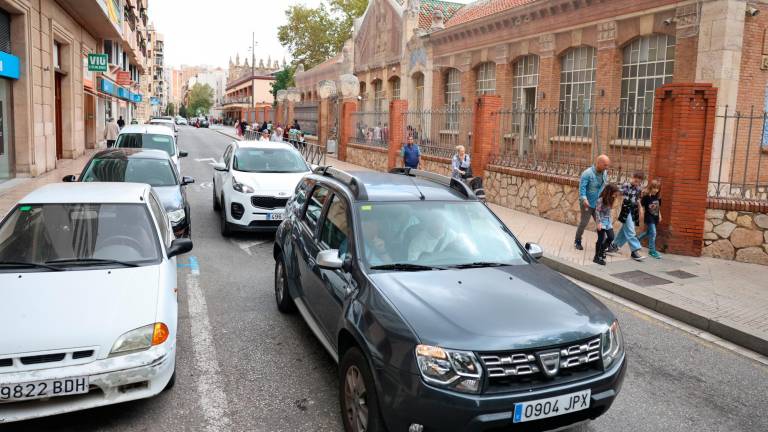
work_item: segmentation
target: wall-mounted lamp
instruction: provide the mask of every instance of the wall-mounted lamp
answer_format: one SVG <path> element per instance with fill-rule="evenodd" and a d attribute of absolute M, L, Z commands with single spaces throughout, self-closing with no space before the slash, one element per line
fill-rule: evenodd
<path fill-rule="evenodd" d="M 540 100 L 544 100 L 546 96 L 545 92 L 544 91 L 540 91 L 539 94 L 539 98 Z"/>
<path fill-rule="evenodd" d="M 44 71 L 50 71 L 50 67 L 49 66 L 45 66 L 43 70 Z"/>
<path fill-rule="evenodd" d="M 746 15 L 750 17 L 754 17 L 760 14 L 760 10 L 752 6 L 747 6 L 746 11 Z"/>
<path fill-rule="evenodd" d="M 599 94 L 602 97 L 606 96 L 605 95 L 605 91 L 604 89 L 600 89 Z"/>
<path fill-rule="evenodd" d="M 668 18 L 663 21 L 666 26 L 668 26 L 673 24 L 677 22 L 677 19 L 673 17 L 669 17 L 671 18 Z"/>

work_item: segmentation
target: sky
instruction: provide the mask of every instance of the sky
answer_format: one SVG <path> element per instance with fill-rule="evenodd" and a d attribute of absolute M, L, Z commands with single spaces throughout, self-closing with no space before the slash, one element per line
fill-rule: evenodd
<path fill-rule="evenodd" d="M 261 57 L 266 61 L 268 56 L 281 62 L 284 56 L 290 63 L 290 55 L 281 45 L 277 38 L 277 27 L 286 22 L 285 11 L 290 5 L 299 4 L 311 7 L 317 7 L 323 0 L 149 0 L 149 17 L 158 31 L 164 35 L 165 63 L 175 67 L 182 65 L 208 65 L 226 68 L 230 57 L 234 60 L 236 53 L 240 54 L 241 62 L 250 57 L 250 49 L 253 32 L 257 43 L 255 56 L 257 63 Z M 453 0 L 462 3 L 467 3 L 472 0 Z"/>

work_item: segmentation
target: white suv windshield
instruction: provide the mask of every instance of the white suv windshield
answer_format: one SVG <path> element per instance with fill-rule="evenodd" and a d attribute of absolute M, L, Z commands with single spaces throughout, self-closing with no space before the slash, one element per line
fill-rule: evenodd
<path fill-rule="evenodd" d="M 266 173 L 291 173 L 308 172 L 309 168 L 307 164 L 297 152 L 289 149 L 257 148 L 240 148 L 235 153 L 233 165 L 234 170 L 243 172 Z"/>
<path fill-rule="evenodd" d="M 358 204 L 357 208 L 361 224 L 358 236 L 365 261 L 370 267 L 385 266 L 393 264 L 408 264 L 437 267 L 480 265 L 484 263 L 513 265 L 524 263 L 522 251 L 514 239 L 502 226 L 501 222 L 480 202 L 438 202 L 421 201 L 417 202 L 369 203 Z"/>
<path fill-rule="evenodd" d="M 153 134 L 125 133 L 118 136 L 115 146 L 118 148 L 134 148 L 153 149 L 165 151 L 167 153 L 171 156 L 175 156 L 176 149 L 173 137 L 169 135 Z"/>
<path fill-rule="evenodd" d="M 155 228 L 146 206 L 139 204 L 44 204 L 40 205 L 18 205 L 0 225 L 0 271 L 8 271 L 16 266 L 48 265 L 55 267 L 73 267 L 85 265 L 136 265 L 156 263 L 161 257 Z"/>

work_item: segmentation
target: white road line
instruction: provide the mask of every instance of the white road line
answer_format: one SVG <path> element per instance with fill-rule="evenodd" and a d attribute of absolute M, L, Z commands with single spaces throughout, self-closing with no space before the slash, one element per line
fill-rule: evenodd
<path fill-rule="evenodd" d="M 196 158 L 195 161 L 198 162 L 206 162 L 210 164 L 213 164 L 217 162 L 214 158 Z"/>
<path fill-rule="evenodd" d="M 252 256 L 252 253 L 250 249 L 254 246 L 266 243 L 268 240 L 251 241 L 239 240 L 233 239 L 229 240 L 250 256 Z"/>
<path fill-rule="evenodd" d="M 220 385 L 222 381 L 213 340 L 206 301 L 199 284 L 199 272 L 196 268 L 187 275 L 186 280 L 194 357 L 197 368 L 200 372 L 196 377 L 196 383 L 202 411 L 207 424 L 205 430 L 211 432 L 227 431 L 231 429 L 231 423 L 227 415 L 227 397 Z"/>

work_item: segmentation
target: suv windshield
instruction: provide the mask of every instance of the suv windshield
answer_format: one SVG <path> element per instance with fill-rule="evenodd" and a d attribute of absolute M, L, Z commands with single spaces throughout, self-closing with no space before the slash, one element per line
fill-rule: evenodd
<path fill-rule="evenodd" d="M 127 158 L 125 159 L 96 159 L 91 161 L 81 179 L 84 182 L 127 182 L 146 183 L 154 187 L 173 186 L 178 184 L 177 178 L 168 160 L 158 159 Z"/>
<path fill-rule="evenodd" d="M 397 269 L 393 264 L 419 265 L 425 268 L 433 267 L 511 265 L 524 263 L 523 252 L 515 240 L 502 226 L 501 222 L 480 202 L 420 202 L 364 203 L 358 204 L 357 209 L 362 227 L 358 235 L 365 262 L 370 267 L 388 266 Z"/>
<path fill-rule="evenodd" d="M 27 267 L 46 265 L 65 268 L 86 265 L 106 265 L 117 266 L 151 264 L 157 263 L 161 257 L 155 228 L 146 206 L 138 204 L 34 204 L 17 206 L 0 225 L 0 271 L 9 271 L 24 263 Z"/>
<path fill-rule="evenodd" d="M 125 133 L 118 136 L 115 146 L 118 148 L 138 148 L 163 150 L 171 156 L 175 156 L 175 146 L 172 135 L 129 133 Z"/>
<path fill-rule="evenodd" d="M 234 170 L 243 172 L 266 173 L 291 173 L 308 172 L 309 168 L 307 164 L 297 152 L 289 149 L 257 148 L 240 148 L 235 152 L 233 166 Z"/>

